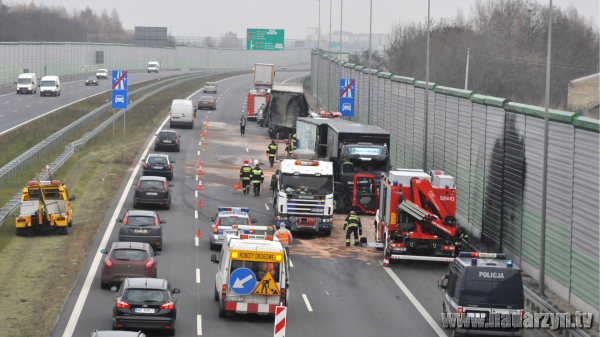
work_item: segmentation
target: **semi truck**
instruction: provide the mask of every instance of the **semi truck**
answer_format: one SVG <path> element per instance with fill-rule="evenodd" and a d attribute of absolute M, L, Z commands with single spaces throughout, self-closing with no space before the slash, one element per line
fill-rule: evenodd
<path fill-rule="evenodd" d="M 268 132 L 271 139 L 276 139 L 278 134 L 280 139 L 290 139 L 295 132 L 296 128 L 296 122 L 300 117 L 309 117 L 309 106 L 303 91 L 303 85 L 299 83 L 275 83 L 271 90 L 269 98 L 263 111 L 263 115 L 266 125 L 269 127 Z"/>
<path fill-rule="evenodd" d="M 251 89 L 247 95 L 247 110 L 246 115 L 248 120 L 256 120 L 259 111 L 261 106 L 266 103 L 270 95 L 268 89 Z"/>
<path fill-rule="evenodd" d="M 254 69 L 254 88 L 270 88 L 273 86 L 273 82 L 275 74 L 274 65 L 270 64 L 256 63 Z"/>
<path fill-rule="evenodd" d="M 333 226 L 333 196 L 334 190 L 333 167 L 331 162 L 322 161 L 291 159 L 283 159 L 280 164 L 280 168 L 272 178 L 271 186 L 274 191 L 273 208 L 278 226 L 289 226 L 291 230 L 298 231 L 320 232 L 329 237 Z"/>
<path fill-rule="evenodd" d="M 334 199 L 336 212 L 345 212 L 354 211 L 365 214 L 375 214 L 378 208 L 379 195 L 378 186 L 381 175 L 389 170 L 390 159 L 389 154 L 390 134 L 377 126 L 362 124 L 335 118 L 298 118 L 296 134 L 298 142 L 298 148 L 316 151 L 318 159 L 331 161 L 334 169 L 334 178 L 336 185 Z"/>
<path fill-rule="evenodd" d="M 456 199 L 456 189 L 453 176 L 445 175 L 443 171 L 432 171 L 428 174 L 419 169 L 396 169 L 386 173 L 381 178 L 379 207 L 377 211 L 374 223 L 375 227 L 375 240 L 379 247 L 384 253 L 384 263 L 389 263 L 390 260 L 399 259 L 420 260 L 450 262 L 454 261 L 457 221 L 455 217 Z"/>

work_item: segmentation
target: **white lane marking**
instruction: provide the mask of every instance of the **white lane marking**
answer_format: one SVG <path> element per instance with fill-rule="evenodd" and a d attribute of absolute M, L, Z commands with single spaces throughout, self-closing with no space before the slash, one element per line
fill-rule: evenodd
<path fill-rule="evenodd" d="M 199 238 L 197 237 L 195 237 L 195 246 L 199 246 Z"/>
<path fill-rule="evenodd" d="M 14 110 L 13 113 L 18 111 L 19 110 Z M 1 132 L 0 134 L 1 136 Z"/>
<path fill-rule="evenodd" d="M 266 210 L 269 210 L 269 207 L 267 203 L 265 203 Z"/>
<path fill-rule="evenodd" d="M 199 143 L 199 146 L 203 145 L 202 144 L 201 140 Z"/>
<path fill-rule="evenodd" d="M 328 296 L 329 296 L 329 293 L 326 291 L 325 291 Z"/>
<path fill-rule="evenodd" d="M 0 115 L 0 117 L 3 117 L 5 115 Z"/>
<path fill-rule="evenodd" d="M 246 151 L 249 152 L 248 148 L 246 148 Z"/>
<path fill-rule="evenodd" d="M 27 108 L 31 107 L 31 105 L 30 105 L 25 108 Z"/>
<path fill-rule="evenodd" d="M 429 314 L 420 303 L 414 296 L 410 291 L 398 277 L 389 267 L 382 267 L 390 276 L 399 287 L 405 294 L 406 296 L 421 314 L 437 334 L 438 336 L 442 337 L 446 336 L 445 332 L 441 329 L 437 323 Z"/>
<path fill-rule="evenodd" d="M 196 199 L 198 196 L 198 192 L 196 189 L 195 194 Z"/>
<path fill-rule="evenodd" d="M 290 267 L 293 267 L 293 264 L 291 258 L 290 261 Z"/>
<path fill-rule="evenodd" d="M 200 157 L 200 150 L 198 150 L 198 154 Z"/>
<path fill-rule="evenodd" d="M 89 270 L 80 293 L 78 297 L 62 337 L 72 337 L 91 287 L 94 277 L 98 269 L 103 254 L 98 252 L 95 257 Z M 128 193 L 130 189 L 126 189 L 123 193 L 115 210 L 100 244 L 100 247 L 106 247 L 111 234 L 113 230 L 118 216 L 122 208 Z M 127 186 L 131 186 L 141 166 L 141 161 L 136 164 L 136 165 L 128 182 Z M 143 152 L 141 158 L 145 158 L 154 142 L 154 138 L 152 138 Z M 157 128 L 157 132 L 162 129 L 168 120 L 166 117 L 162 124 Z M 186 98 L 188 100 L 194 95 L 201 91 L 202 88 Z M 241 77 L 245 75 L 237 75 Z"/>
<path fill-rule="evenodd" d="M 6 102 L 3 104 L 9 104 L 11 102 Z"/>
<path fill-rule="evenodd" d="M 304 294 L 302 294 L 302 296 L 308 309 L 308 311 L 312 312 L 313 311 L 311 306 L 306 295 Z"/>
<path fill-rule="evenodd" d="M 200 280 L 200 269 L 197 268 L 196 271 L 196 283 L 201 283 Z"/>
<path fill-rule="evenodd" d="M 21 98 L 17 100 L 22 100 L 22 98 Z"/>
<path fill-rule="evenodd" d="M 198 219 L 198 212 L 199 211 L 195 210 L 195 218 Z"/>
<path fill-rule="evenodd" d="M 198 175 L 196 175 L 195 179 L 197 182 L 198 178 Z"/>
<path fill-rule="evenodd" d="M 289 80 L 293 78 L 304 76 L 307 76 L 305 75 L 300 75 L 296 76 L 289 78 L 286 80 L 281 83 L 285 83 Z"/>
<path fill-rule="evenodd" d="M 10 93 L 8 94 L 0 95 L 0 97 L 11 95 L 15 94 L 14 93 Z"/>
<path fill-rule="evenodd" d="M 202 335 L 202 324 L 201 315 L 197 315 L 197 335 L 200 336 Z"/>

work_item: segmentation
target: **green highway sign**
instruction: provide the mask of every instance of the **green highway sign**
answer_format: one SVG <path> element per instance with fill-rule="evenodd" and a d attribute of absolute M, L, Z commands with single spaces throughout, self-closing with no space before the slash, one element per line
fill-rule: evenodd
<path fill-rule="evenodd" d="M 247 29 L 247 50 L 284 50 L 284 29 Z"/>
<path fill-rule="evenodd" d="M 340 42 L 335 41 L 331 41 L 330 44 L 330 48 L 335 49 L 339 49 L 340 47 Z"/>

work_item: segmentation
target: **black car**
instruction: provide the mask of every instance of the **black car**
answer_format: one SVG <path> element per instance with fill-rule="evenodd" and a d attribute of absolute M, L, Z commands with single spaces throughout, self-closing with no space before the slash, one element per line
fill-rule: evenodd
<path fill-rule="evenodd" d="M 141 161 L 144 162 L 143 169 L 143 176 L 163 176 L 167 178 L 167 180 L 172 180 L 173 176 L 173 166 L 172 164 L 176 161 L 171 160 L 170 156 L 161 154 L 149 154 L 146 160 Z"/>
<path fill-rule="evenodd" d="M 162 148 L 163 149 L 167 149 L 174 150 L 178 152 L 180 151 L 180 143 L 179 139 L 181 136 L 177 134 L 177 132 L 173 130 L 163 130 L 158 134 L 156 134 L 157 137 L 155 141 L 155 145 L 154 150 L 157 151 Z"/>
<path fill-rule="evenodd" d="M 166 177 L 150 176 L 141 176 L 134 193 L 133 202 L 133 207 L 136 208 L 142 205 L 157 205 L 162 206 L 166 209 L 169 209 L 171 205 L 171 196 L 172 190 L 168 187 L 173 187 L 173 184 L 168 184 Z"/>
<path fill-rule="evenodd" d="M 166 223 L 166 220 L 161 220 L 156 212 L 152 211 L 130 211 L 128 210 L 123 217 L 116 220 L 116 221 L 121 223 L 118 236 L 118 241 L 124 242 L 145 243 L 150 244 L 155 251 L 162 251 L 163 234 L 162 233 L 162 224 Z"/>
<path fill-rule="evenodd" d="M 100 331 L 96 330 L 89 336 L 92 337 L 146 337 L 146 335 L 140 331 L 139 332 L 125 331 Z"/>
<path fill-rule="evenodd" d="M 165 279 L 145 278 L 128 278 L 122 284 L 114 298 L 113 315 L 113 330 L 126 329 L 124 328 L 162 329 L 167 336 L 174 336 L 175 332 L 176 316 L 177 312 L 176 305 L 177 301 L 174 297 L 174 294 L 179 294 L 180 290 L 176 288 L 172 288 L 169 282 Z"/>
<path fill-rule="evenodd" d="M 86 86 L 90 85 L 94 85 L 98 86 L 98 79 L 94 76 L 90 76 L 86 78 L 85 84 Z"/>

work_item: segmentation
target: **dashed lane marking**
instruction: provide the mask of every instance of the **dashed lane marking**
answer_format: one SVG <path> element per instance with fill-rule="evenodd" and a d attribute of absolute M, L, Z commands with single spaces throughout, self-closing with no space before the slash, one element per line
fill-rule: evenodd
<path fill-rule="evenodd" d="M 308 309 L 308 311 L 312 312 L 313 311 L 311 306 L 306 295 L 304 294 L 302 294 L 302 296 Z"/>
<path fill-rule="evenodd" d="M 196 283 L 201 283 L 200 280 L 200 269 L 197 268 L 196 271 Z"/>
<path fill-rule="evenodd" d="M 268 205 L 266 202 L 265 205 L 266 210 L 270 210 Z"/>
<path fill-rule="evenodd" d="M 198 219 L 198 212 L 199 211 L 195 210 L 195 219 Z"/>
<path fill-rule="evenodd" d="M 290 267 L 293 267 L 293 264 L 291 258 L 290 261 Z"/>
<path fill-rule="evenodd" d="M 202 335 L 202 324 L 201 315 L 197 315 L 197 335 L 200 336 Z"/>
<path fill-rule="evenodd" d="M 199 246 L 199 238 L 197 237 L 195 237 L 195 246 Z"/>
<path fill-rule="evenodd" d="M 196 175 L 195 178 L 196 182 L 198 179 L 198 175 Z"/>
<path fill-rule="evenodd" d="M 198 195 L 198 191 L 195 191 L 195 196 L 197 199 Z"/>
<path fill-rule="evenodd" d="M 246 151 L 249 152 L 248 148 L 246 148 Z"/>

